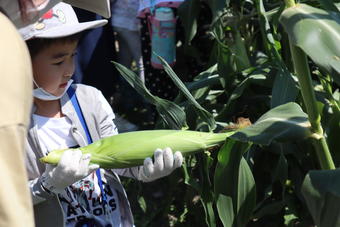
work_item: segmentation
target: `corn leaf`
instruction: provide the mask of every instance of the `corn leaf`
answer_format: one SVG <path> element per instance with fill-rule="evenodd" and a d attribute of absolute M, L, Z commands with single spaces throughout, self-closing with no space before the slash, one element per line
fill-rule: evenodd
<path fill-rule="evenodd" d="M 281 15 L 280 21 L 288 35 L 292 44 L 299 47 L 320 67 L 331 75 L 336 83 L 340 86 L 340 45 L 339 47 L 340 39 L 340 15 L 337 13 L 316 8 L 303 4 L 298 4 L 294 7 L 287 8 Z"/>
<path fill-rule="evenodd" d="M 215 64 L 195 77 L 193 82 L 188 82 L 186 85 L 188 89 L 193 95 L 194 98 L 200 103 L 204 102 L 209 94 L 212 86 L 218 85 L 222 82 L 220 82 L 221 79 L 217 73 L 217 64 Z"/>
<path fill-rule="evenodd" d="M 187 127 L 186 120 L 186 115 L 183 109 L 174 103 L 165 99 L 160 98 L 151 94 L 139 77 L 133 72 L 129 69 L 122 65 L 116 62 L 112 62 L 120 73 L 135 90 L 147 100 L 147 101 L 156 106 L 157 111 L 164 121 L 170 128 L 175 129 L 181 129 Z"/>
<path fill-rule="evenodd" d="M 193 81 L 186 84 L 187 88 L 190 91 L 194 91 L 203 88 L 208 87 L 210 86 L 219 84 L 219 81 L 220 79 L 218 74 L 214 74 L 209 76 L 208 77 Z"/>
<path fill-rule="evenodd" d="M 299 91 L 297 82 L 294 80 L 292 75 L 289 71 L 284 68 L 279 68 L 279 69 L 275 77 L 274 83 L 273 85 L 272 92 L 271 107 L 273 108 L 280 105 L 290 102 L 294 102 L 295 101 Z"/>
<path fill-rule="evenodd" d="M 219 83 L 219 77 L 216 73 L 217 65 L 215 64 L 195 77 L 192 82 L 186 82 L 186 86 L 188 90 L 192 93 L 193 97 L 200 103 L 200 100 L 204 100 L 204 99 L 209 91 L 210 90 L 210 86 L 212 86 Z M 183 97 L 182 93 L 179 93 L 174 102 L 179 103 L 181 102 Z"/>
<path fill-rule="evenodd" d="M 224 227 L 232 227 L 233 221 L 234 221 L 233 204 L 231 197 L 223 195 L 224 194 L 219 194 L 216 202 L 218 213 L 220 218 L 222 222 Z"/>
<path fill-rule="evenodd" d="M 218 120 L 223 121 L 225 117 L 226 114 L 230 111 L 230 107 L 233 102 L 243 95 L 243 92 L 247 89 L 249 85 L 257 81 L 259 83 L 263 83 L 267 79 L 266 74 L 266 72 L 261 70 L 262 71 L 256 71 L 249 75 L 233 89 L 230 95 L 228 100 L 225 105 L 224 105 L 222 110 L 221 110 L 216 118 Z"/>
<path fill-rule="evenodd" d="M 321 170 L 317 171 L 315 170 L 309 172 L 306 176 L 303 183 L 302 188 L 302 193 L 304 197 L 307 204 L 309 210 L 314 220 L 315 224 L 319 227 L 340 226 L 340 216 L 339 212 L 340 206 L 340 194 L 339 190 L 340 186 L 340 169 L 334 170 Z"/>
<path fill-rule="evenodd" d="M 226 203 L 225 206 L 233 210 L 218 210 L 221 220 L 227 219 L 224 215 L 229 217 L 233 216 L 235 217 L 227 221 L 227 226 L 244 226 L 249 220 L 255 205 L 256 192 L 254 179 L 250 169 L 247 163 L 243 157 L 243 154 L 249 149 L 251 144 L 239 142 L 228 138 L 226 142 L 220 150 L 218 154 L 218 163 L 216 167 L 214 179 L 214 187 L 216 195 L 224 195 L 231 199 L 231 201 L 226 198 L 224 199 Z M 229 207 L 232 203 L 233 207 Z"/>
<path fill-rule="evenodd" d="M 339 112 L 335 112 L 331 118 L 329 120 L 329 125 L 327 131 L 327 142 L 330 149 L 332 153 L 334 161 L 336 166 L 340 166 L 340 151 L 339 153 L 340 142 L 339 138 L 340 132 L 340 114 Z"/>
<path fill-rule="evenodd" d="M 304 113 L 299 105 L 295 103 L 287 103 L 274 108 L 270 110 L 259 118 L 254 124 L 237 132 L 230 137 L 234 139 L 245 142 L 252 142 L 258 144 L 269 145 L 273 141 L 283 142 L 288 141 L 293 141 L 307 138 L 307 137 L 312 135 L 310 128 L 310 122 L 309 122 L 306 114 Z"/>
<path fill-rule="evenodd" d="M 332 0 L 318 0 L 323 8 L 326 10 L 331 11 L 335 11 L 333 12 L 339 13 L 339 10 L 334 3 L 334 1 Z"/>
<path fill-rule="evenodd" d="M 231 0 L 209 0 L 207 2 L 213 14 L 212 22 L 215 22 L 223 13 L 228 6 L 230 1 Z"/>
<path fill-rule="evenodd" d="M 262 0 L 256 1 L 257 10 L 258 10 L 261 31 L 263 39 L 264 45 L 269 56 L 271 56 L 272 62 L 274 64 L 277 66 L 278 70 L 276 74 L 272 90 L 272 94 L 271 105 L 272 108 L 285 103 L 290 102 L 294 102 L 297 96 L 298 92 L 298 88 L 297 83 L 282 60 L 282 58 L 276 45 L 277 41 L 274 37 L 272 33 L 272 29 Z"/>
<path fill-rule="evenodd" d="M 201 194 L 201 198 L 202 204 L 205 210 L 206 222 L 209 227 L 216 227 L 216 221 L 215 214 L 213 206 L 214 202 L 214 194 L 212 190 L 211 191 L 212 186 L 210 178 L 210 169 L 212 165 L 213 161 L 212 157 L 209 155 L 203 154 L 199 154 L 195 157 L 198 158 L 198 164 L 201 168 L 200 167 L 200 172 L 201 178 L 200 176 Z"/>
<path fill-rule="evenodd" d="M 200 117 L 201 117 L 204 122 L 206 122 L 209 128 L 209 132 L 216 128 L 216 124 L 214 119 L 211 113 L 210 113 L 201 106 L 192 95 L 184 84 L 178 77 L 176 74 L 168 64 L 163 58 L 156 54 L 156 55 L 160 60 L 165 70 L 170 77 L 183 94 L 188 100 L 195 108 L 195 110 Z"/>
<path fill-rule="evenodd" d="M 203 202 L 203 207 L 205 212 L 206 222 L 207 226 L 210 227 L 216 227 L 215 215 L 214 214 L 213 203 L 211 202 Z"/>
<path fill-rule="evenodd" d="M 185 34 L 185 45 L 190 45 L 191 40 L 193 39 L 197 32 L 197 18 L 200 12 L 200 7 L 199 0 L 187 0 L 182 3 L 178 9 L 178 13 L 181 19 L 184 28 Z"/>

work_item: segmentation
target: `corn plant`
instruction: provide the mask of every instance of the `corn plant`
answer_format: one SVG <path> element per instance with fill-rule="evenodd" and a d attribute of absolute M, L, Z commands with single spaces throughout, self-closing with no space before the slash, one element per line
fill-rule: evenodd
<path fill-rule="evenodd" d="M 188 0 L 183 3 L 178 11 L 185 33 L 179 51 L 183 50 L 177 58 L 194 58 L 206 68 L 191 81 L 181 81 L 187 76 L 179 74 L 185 70 L 171 67 L 161 58 L 166 72 L 178 87 L 180 92 L 175 100 L 164 100 L 152 95 L 133 72 L 118 64 L 114 63 L 120 73 L 147 101 L 156 106 L 159 115 L 157 129 L 183 129 L 215 133 L 227 130 L 235 130 L 217 150 L 211 150 L 187 156 L 183 171 L 162 180 L 167 183 L 164 199 L 157 205 L 148 194 L 136 198 L 136 208 L 141 211 L 135 215 L 139 226 L 228 226 L 232 227 L 255 226 L 339 226 L 339 172 L 335 168 L 339 166 L 340 127 L 339 94 L 340 51 L 339 47 L 340 27 L 339 4 L 332 1 L 307 0 L 300 3 L 293 0 L 278 1 L 274 0 L 226 1 L 213 0 L 209 1 Z M 209 9 L 210 13 L 201 25 L 198 19 L 203 16 L 202 6 Z M 154 215 L 146 217 L 151 211 Z M 157 182 L 150 186 L 156 187 Z"/>

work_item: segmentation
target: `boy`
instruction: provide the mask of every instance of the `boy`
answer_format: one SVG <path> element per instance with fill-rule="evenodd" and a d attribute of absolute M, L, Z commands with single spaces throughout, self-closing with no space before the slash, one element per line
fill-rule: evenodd
<path fill-rule="evenodd" d="M 85 85 L 72 85 L 71 77 L 74 72 L 74 63 L 73 59 L 81 31 L 104 25 L 107 20 L 101 20 L 83 23 L 79 23 L 71 6 L 64 3 L 59 3 L 44 15 L 36 24 L 24 28 L 19 31 L 26 41 L 31 55 L 35 89 L 33 90 L 34 100 L 31 121 L 26 144 L 27 156 L 27 167 L 29 179 L 29 184 L 34 206 L 36 226 L 133 226 L 133 220 L 126 194 L 119 180 L 117 174 L 134 178 L 148 182 L 170 174 L 175 169 L 181 166 L 183 158 L 180 152 L 173 154 L 170 148 L 156 150 L 154 156 L 154 164 L 150 158 L 145 159 L 143 166 L 127 169 L 98 171 L 99 165 L 90 164 L 90 156 L 82 154 L 80 150 L 66 150 L 57 166 L 45 165 L 39 162 L 39 158 L 46 155 L 51 150 L 84 146 L 92 141 L 117 134 L 117 130 L 113 122 L 114 116 L 112 109 L 99 90 Z"/>

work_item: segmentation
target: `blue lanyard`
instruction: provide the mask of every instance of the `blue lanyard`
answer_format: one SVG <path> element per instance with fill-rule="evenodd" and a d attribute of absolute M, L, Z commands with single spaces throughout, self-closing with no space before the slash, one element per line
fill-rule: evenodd
<path fill-rule="evenodd" d="M 71 85 L 67 91 L 68 96 L 70 97 L 71 103 L 72 103 L 74 107 L 78 117 L 86 134 L 88 144 L 90 144 L 93 142 L 86 123 L 82 112 L 78 101 L 75 92 L 75 90 Z M 101 176 L 100 169 L 98 169 L 97 168 L 96 173 L 98 179 L 98 183 L 101 191 L 103 202 L 103 206 L 104 212 L 105 214 L 105 204 L 107 203 L 107 199 L 106 194 L 103 187 L 103 184 Z"/>
<path fill-rule="evenodd" d="M 156 9 L 155 4 L 155 0 L 151 0 L 150 4 L 151 2 L 150 7 L 150 11 L 151 15 L 154 15 L 155 13 L 155 7 Z"/>

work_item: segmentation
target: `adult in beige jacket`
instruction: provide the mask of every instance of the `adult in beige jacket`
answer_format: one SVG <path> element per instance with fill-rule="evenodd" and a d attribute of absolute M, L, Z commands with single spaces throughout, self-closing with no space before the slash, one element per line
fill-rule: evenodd
<path fill-rule="evenodd" d="M 0 170 L 0 177 L 2 184 L 0 188 L 0 227 L 34 227 L 33 211 L 31 198 L 27 184 L 27 175 L 24 160 L 24 143 L 27 131 L 32 102 L 32 71 L 30 57 L 25 43 L 19 34 L 16 29 L 28 24 L 33 23 L 42 15 L 56 4 L 63 0 L 0 0 L 0 33 L 1 37 L 0 46 L 0 72 L 1 78 L 0 89 L 1 93 L 0 98 L 0 143 L 1 147 Z M 109 0 L 64 0 L 75 6 L 98 13 L 105 17 L 109 17 L 110 13 Z M 26 14 L 25 20 L 21 17 Z"/>

